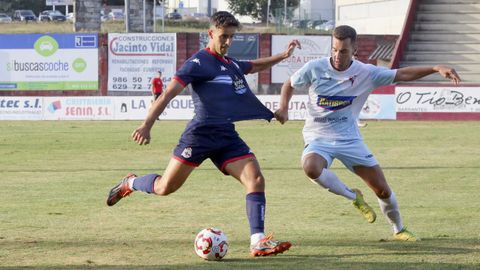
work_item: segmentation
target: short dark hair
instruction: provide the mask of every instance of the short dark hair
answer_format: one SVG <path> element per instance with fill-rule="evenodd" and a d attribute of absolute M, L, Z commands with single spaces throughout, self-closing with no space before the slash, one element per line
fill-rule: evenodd
<path fill-rule="evenodd" d="M 210 19 L 210 24 L 211 26 L 215 26 L 217 28 L 231 27 L 231 26 L 239 28 L 241 27 L 240 23 L 231 13 L 224 11 L 218 11 L 213 14 Z"/>
<path fill-rule="evenodd" d="M 333 37 L 334 37 L 340 40 L 344 40 L 350 38 L 352 44 L 356 42 L 356 39 L 357 35 L 355 30 L 353 27 L 346 25 L 340 25 L 335 28 L 333 32 Z"/>

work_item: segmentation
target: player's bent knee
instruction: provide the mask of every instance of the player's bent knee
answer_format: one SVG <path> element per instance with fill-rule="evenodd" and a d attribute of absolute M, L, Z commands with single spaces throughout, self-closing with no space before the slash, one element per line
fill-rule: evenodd
<path fill-rule="evenodd" d="M 251 191 L 263 191 L 265 187 L 265 180 L 263 176 L 257 176 L 247 180 L 246 185 L 247 185 L 247 189 Z"/>
<path fill-rule="evenodd" d="M 323 169 L 321 168 L 319 168 L 313 164 L 309 162 L 304 162 L 303 167 L 305 174 L 311 179 L 316 179 L 320 176 Z"/>
<path fill-rule="evenodd" d="M 252 182 L 254 186 L 264 186 L 265 182 L 265 180 L 263 176 L 257 176 L 257 178 L 256 176 Z"/>

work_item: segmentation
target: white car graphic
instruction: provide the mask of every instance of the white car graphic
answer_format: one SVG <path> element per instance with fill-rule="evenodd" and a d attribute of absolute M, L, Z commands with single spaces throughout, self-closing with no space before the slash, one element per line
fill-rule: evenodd
<path fill-rule="evenodd" d="M 39 46 L 40 51 L 46 51 L 44 50 L 51 51 L 53 50 L 53 45 L 51 43 L 44 41 L 45 42 L 41 42 Z"/>

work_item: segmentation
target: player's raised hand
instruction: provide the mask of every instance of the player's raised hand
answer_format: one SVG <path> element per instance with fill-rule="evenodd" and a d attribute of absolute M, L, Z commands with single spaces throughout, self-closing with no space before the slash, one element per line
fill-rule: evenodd
<path fill-rule="evenodd" d="M 283 124 L 288 121 L 288 109 L 279 109 L 274 112 L 274 115 L 277 121 L 278 121 L 282 124 Z"/>
<path fill-rule="evenodd" d="M 290 41 L 288 45 L 287 49 L 285 53 L 286 53 L 286 58 L 290 57 L 293 53 L 296 47 L 299 47 L 297 48 L 301 49 L 301 45 L 299 41 L 297 39 L 293 39 L 295 40 Z"/>
<path fill-rule="evenodd" d="M 455 85 L 457 85 L 459 84 L 461 80 L 455 69 L 445 66 L 439 65 L 435 67 L 442 76 L 446 78 L 451 80 Z"/>
<path fill-rule="evenodd" d="M 133 131 L 132 136 L 133 140 L 139 144 L 140 145 L 145 145 L 149 144 L 150 140 L 150 129 L 142 125 L 143 126 L 141 126 Z"/>

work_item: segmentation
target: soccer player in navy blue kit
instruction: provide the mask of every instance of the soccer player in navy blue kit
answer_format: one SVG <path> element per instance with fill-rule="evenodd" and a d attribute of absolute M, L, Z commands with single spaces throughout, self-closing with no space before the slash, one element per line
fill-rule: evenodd
<path fill-rule="evenodd" d="M 188 124 L 177 145 L 173 151 L 173 155 L 163 175 L 151 174 L 139 177 L 130 173 L 110 191 L 107 203 L 110 207 L 135 190 L 158 195 L 167 195 L 174 192 L 181 187 L 195 167 L 199 166 L 205 159 L 210 158 L 213 162 L 224 174 L 234 176 L 246 189 L 246 206 L 251 235 L 250 255 L 255 256 L 266 256 L 282 253 L 290 248 L 291 242 L 273 240 L 271 236 L 265 236 L 264 231 L 265 205 L 265 181 L 256 158 L 235 130 L 233 122 L 242 120 L 259 119 L 271 120 L 275 115 L 263 105 L 250 90 L 244 75 L 265 70 L 291 56 L 296 46 L 301 46 L 297 40 L 291 40 L 285 52 L 274 56 L 248 61 L 238 61 L 226 56 L 234 36 L 240 25 L 233 15 L 223 10 L 212 15 L 208 32 L 209 42 L 206 48 L 199 51 L 186 61 L 178 71 L 164 93 L 153 104 L 144 123 L 132 133 L 132 138 L 140 145 L 148 144 L 150 140 L 150 131 L 156 119 L 163 111 L 169 102 L 189 84 L 193 90 L 192 97 L 195 108 L 195 116 Z"/>

